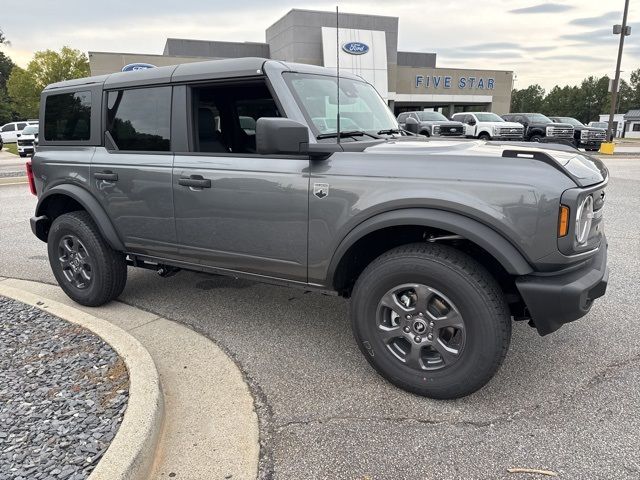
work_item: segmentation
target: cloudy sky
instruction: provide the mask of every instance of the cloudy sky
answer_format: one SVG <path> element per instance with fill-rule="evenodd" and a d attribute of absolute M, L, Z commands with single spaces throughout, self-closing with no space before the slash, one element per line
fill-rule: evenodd
<path fill-rule="evenodd" d="M 399 16 L 399 49 L 438 53 L 438 66 L 515 70 L 517 76 L 516 89 L 538 82 L 548 89 L 557 84 L 576 84 L 588 75 L 613 75 L 618 38 L 611 33 L 612 24 L 621 23 L 624 0 L 384 0 L 338 0 L 339 8 L 345 12 Z M 85 51 L 109 51 L 162 54 L 166 37 L 239 41 L 265 41 L 265 29 L 292 8 L 333 10 L 337 1 L 309 0 L 224 0 L 101 0 L 31 0 L 21 9 L 18 2 L 11 8 L 0 8 L 0 24 L 13 46 L 0 48 L 22 66 L 26 66 L 34 51 L 45 49 L 58 49 L 65 45 Z M 622 67 L 626 79 L 633 69 L 640 68 L 640 1 L 632 0 L 629 15 L 633 36 L 627 37 Z"/>

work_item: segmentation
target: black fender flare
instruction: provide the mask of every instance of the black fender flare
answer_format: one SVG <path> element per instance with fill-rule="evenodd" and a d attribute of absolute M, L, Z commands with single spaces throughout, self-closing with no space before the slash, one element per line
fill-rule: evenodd
<path fill-rule="evenodd" d="M 407 225 L 416 225 L 440 229 L 459 235 L 483 248 L 499 262 L 510 275 L 525 275 L 531 273 L 533 269 L 524 256 L 517 248 L 500 233 L 486 225 L 478 221 L 460 214 L 443 210 L 424 208 L 409 208 L 380 213 L 362 222 L 355 227 L 345 236 L 336 249 L 328 269 L 326 281 L 328 285 L 333 285 L 335 273 L 343 257 L 356 242 L 370 233 L 388 227 Z"/>
<path fill-rule="evenodd" d="M 60 195 L 70 197 L 81 205 L 87 211 L 94 221 L 104 239 L 114 250 L 125 252 L 125 247 L 113 224 L 105 211 L 98 201 L 85 189 L 77 185 L 69 184 L 62 184 L 53 187 L 45 192 L 39 199 L 36 208 L 36 217 L 46 216 L 45 210 L 48 199 L 56 195 Z M 46 241 L 46 237 L 40 240 Z"/>

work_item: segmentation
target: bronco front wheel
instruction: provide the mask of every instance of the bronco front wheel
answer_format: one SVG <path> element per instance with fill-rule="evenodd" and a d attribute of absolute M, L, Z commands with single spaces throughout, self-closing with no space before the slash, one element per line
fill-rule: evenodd
<path fill-rule="evenodd" d="M 354 335 L 360 348 L 371 365 L 384 377 L 399 387 L 424 396 L 440 399 L 458 398 L 472 393 L 486 384 L 497 371 L 507 352 L 511 334 L 511 319 L 502 291 L 490 273 L 470 257 L 451 247 L 435 244 L 412 244 L 391 250 L 372 262 L 360 276 L 354 288 L 351 309 Z"/>

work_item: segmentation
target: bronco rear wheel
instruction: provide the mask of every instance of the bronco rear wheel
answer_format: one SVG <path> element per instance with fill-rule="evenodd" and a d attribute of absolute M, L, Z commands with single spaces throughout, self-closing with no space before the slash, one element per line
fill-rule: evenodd
<path fill-rule="evenodd" d="M 486 384 L 497 371 L 507 352 L 511 334 L 511 318 L 501 290 L 491 275 L 473 259 L 451 247 L 434 244 L 412 244 L 391 250 L 372 262 L 360 276 L 354 288 L 351 306 L 352 326 L 357 343 L 370 364 L 384 377 L 399 387 L 424 396 L 440 399 L 458 398 L 472 393 Z"/>
<path fill-rule="evenodd" d="M 83 210 L 60 215 L 54 221 L 48 234 L 48 256 L 53 273 L 60 286 L 69 297 L 78 303 L 89 306 L 98 306 L 108 302 L 121 294 L 126 283 L 127 268 L 124 254 L 111 249 L 102 237 L 97 227 L 88 213 Z"/>

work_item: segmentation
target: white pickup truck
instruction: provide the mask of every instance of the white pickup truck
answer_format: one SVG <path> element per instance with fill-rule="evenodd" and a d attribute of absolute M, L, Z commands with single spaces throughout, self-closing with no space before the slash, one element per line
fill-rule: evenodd
<path fill-rule="evenodd" d="M 507 122 L 495 113 L 487 112 L 461 112 L 453 115 L 451 120 L 462 122 L 465 126 L 465 136 L 469 138 L 476 138 L 486 140 L 511 140 L 522 141 L 524 134 L 524 128 L 522 124 L 513 122 Z"/>

